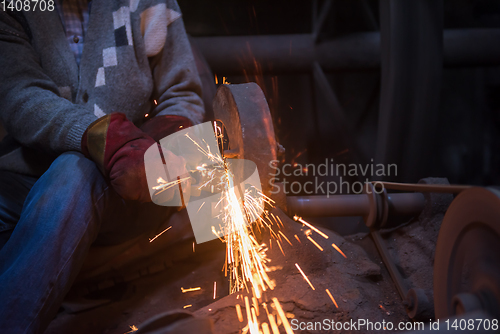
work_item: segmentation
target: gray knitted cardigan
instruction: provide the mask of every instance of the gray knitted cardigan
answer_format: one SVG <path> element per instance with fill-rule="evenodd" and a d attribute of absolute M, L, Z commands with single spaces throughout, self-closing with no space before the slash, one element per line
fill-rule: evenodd
<path fill-rule="evenodd" d="M 8 134 L 0 146 L 0 169 L 31 175 L 41 175 L 57 155 L 67 151 L 80 151 L 81 136 L 89 124 L 103 115 L 114 112 L 122 112 L 137 125 L 156 115 L 180 115 L 188 118 L 195 124 L 202 120 L 204 112 L 201 96 L 200 81 L 180 14 L 180 10 L 175 0 L 93 0 L 80 68 L 69 46 L 57 11 L 10 13 L 0 11 L 0 119 Z"/>

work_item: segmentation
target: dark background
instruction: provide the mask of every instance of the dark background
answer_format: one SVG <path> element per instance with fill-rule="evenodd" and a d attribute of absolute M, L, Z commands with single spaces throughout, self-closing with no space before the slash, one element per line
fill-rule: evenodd
<path fill-rule="evenodd" d="M 341 128 L 330 106 L 319 91 L 312 72 L 303 71 L 280 73 L 269 71 L 248 76 L 231 73 L 215 72 L 220 83 L 223 77 L 232 84 L 255 80 L 261 85 L 269 102 L 278 140 L 286 149 L 284 162 L 300 163 L 323 163 L 326 158 L 345 163 L 370 163 L 372 158 L 377 162 L 398 163 L 398 176 L 384 178 L 391 181 L 417 182 L 421 178 L 429 176 L 447 177 L 451 183 L 486 185 L 498 184 L 500 176 L 499 136 L 500 116 L 500 60 L 496 63 L 481 63 L 443 64 L 437 80 L 421 81 L 410 92 L 416 91 L 414 100 L 405 102 L 411 107 L 420 101 L 418 89 L 434 85 L 437 99 L 430 111 L 423 107 L 415 112 L 423 114 L 420 125 L 407 115 L 412 112 L 400 106 L 397 112 L 400 116 L 391 120 L 386 128 L 391 134 L 385 146 L 389 153 L 385 160 L 376 155 L 381 148 L 380 137 L 380 110 L 384 107 L 381 102 L 381 89 L 384 73 L 381 67 L 324 69 L 326 76 L 346 118 L 349 131 Z M 311 34 L 325 1 L 280 1 L 178 0 L 183 13 L 185 27 L 192 37 L 301 34 Z M 381 27 L 381 8 L 389 1 L 357 0 L 334 0 L 331 4 L 319 37 L 319 43 L 357 33 L 379 31 Z M 437 14 L 443 29 L 473 29 L 484 28 L 495 32 L 500 26 L 500 2 L 495 0 L 484 1 L 448 0 L 440 3 Z M 412 28 L 417 33 L 427 21 L 425 14 L 420 18 L 410 6 L 406 15 L 413 17 Z M 474 50 L 479 40 L 464 39 L 465 47 Z M 490 47 L 498 50 L 499 40 Z M 424 50 L 424 55 L 434 51 Z M 413 80 L 410 73 L 408 81 Z"/>

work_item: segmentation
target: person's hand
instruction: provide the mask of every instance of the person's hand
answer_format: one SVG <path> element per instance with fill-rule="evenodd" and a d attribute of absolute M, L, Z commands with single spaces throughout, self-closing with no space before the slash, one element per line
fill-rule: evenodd
<path fill-rule="evenodd" d="M 151 202 L 152 198 L 148 185 L 144 163 L 144 154 L 151 146 L 157 146 L 156 141 L 150 136 L 138 128 L 121 113 L 115 113 L 101 117 L 89 126 L 82 137 L 82 151 L 85 156 L 95 162 L 104 176 L 108 178 L 114 190 L 124 199 L 142 202 Z M 175 175 L 187 175 L 183 158 L 165 150 L 164 155 L 165 161 L 169 167 Z M 170 201 L 174 198 L 181 188 L 177 185 L 163 191 L 162 199 Z M 188 193 L 184 194 L 190 187 L 189 178 L 183 182 L 183 197 L 189 197 Z"/>

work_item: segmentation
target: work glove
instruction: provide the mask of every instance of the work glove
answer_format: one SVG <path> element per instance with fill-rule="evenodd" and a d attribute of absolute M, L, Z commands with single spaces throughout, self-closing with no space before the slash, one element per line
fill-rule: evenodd
<path fill-rule="evenodd" d="M 156 116 L 152 118 L 143 124 L 140 129 L 151 137 L 158 142 L 162 139 L 176 132 L 187 128 L 193 125 L 190 120 L 184 117 L 175 115 L 166 115 L 162 116 Z"/>
<path fill-rule="evenodd" d="M 113 188 L 123 199 L 138 201 L 143 203 L 152 201 L 147 181 L 144 162 L 144 153 L 152 146 L 157 144 L 153 138 L 138 128 L 121 113 L 114 113 L 100 118 L 88 127 L 82 137 L 82 153 L 88 158 L 94 161 L 102 173 L 110 182 Z M 181 175 L 187 175 L 184 159 L 166 150 L 162 153 L 166 161 L 169 161 L 169 166 L 176 166 L 176 174 Z M 167 202 L 175 196 L 175 192 L 179 191 L 180 187 L 172 187 L 162 192 L 162 200 Z"/>

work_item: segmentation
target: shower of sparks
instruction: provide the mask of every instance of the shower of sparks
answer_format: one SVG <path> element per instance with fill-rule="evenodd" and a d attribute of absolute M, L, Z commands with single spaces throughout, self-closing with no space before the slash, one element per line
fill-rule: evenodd
<path fill-rule="evenodd" d="M 171 226 L 170 226 L 158 234 L 153 238 L 150 238 L 149 240 L 150 244 L 152 242 L 160 236 L 171 228 L 173 227 Z"/>
<path fill-rule="evenodd" d="M 281 237 L 270 227 L 274 225 L 278 227 L 284 224 L 268 211 L 262 211 L 266 203 L 272 206 L 274 202 L 253 186 L 240 188 L 235 180 L 226 158 L 218 152 L 212 152 L 209 146 L 197 142 L 186 134 L 200 152 L 212 162 L 208 165 L 204 164 L 196 167 L 195 172 L 200 173 L 203 179 L 198 189 L 215 193 L 220 193 L 220 198 L 215 207 L 220 209 L 220 217 L 223 221 L 222 226 L 212 227 L 213 233 L 226 244 L 226 258 L 223 270 L 229 278 L 230 288 L 230 293 L 245 290 L 251 294 L 252 307 L 247 295 L 245 299 L 245 306 L 247 322 L 246 330 L 252 334 L 259 333 L 261 325 L 258 321 L 259 311 L 259 301 L 264 291 L 275 289 L 275 283 L 268 276 L 269 269 L 267 265 L 270 260 L 266 258 L 267 246 L 258 242 L 251 225 L 253 223 L 256 229 L 268 228 L 273 238 Z M 215 135 L 220 145 L 223 134 L 222 129 L 214 122 Z M 236 306 L 239 321 L 244 321 L 240 306 Z M 214 291 L 213 298 L 216 299 L 216 282 L 214 282 Z M 227 84 L 225 76 L 222 83 Z M 279 240 L 276 239 L 280 248 Z M 288 241 L 285 236 L 281 234 Z"/>
<path fill-rule="evenodd" d="M 295 316 L 284 312 L 277 298 L 272 298 L 272 303 L 268 304 L 264 292 L 275 289 L 275 282 L 269 278 L 268 272 L 274 271 L 277 267 L 269 266 L 270 261 L 267 257 L 267 250 L 271 248 L 273 238 L 281 252 L 285 256 L 282 243 L 287 243 L 293 247 L 292 241 L 279 229 L 285 226 L 278 216 L 267 210 L 265 206 L 274 207 L 274 201 L 265 195 L 258 189 L 250 185 L 240 186 L 232 172 L 230 165 L 232 161 L 225 159 L 223 149 L 223 129 L 214 121 L 215 136 L 220 150 L 215 151 L 204 141 L 198 142 L 186 134 L 185 136 L 193 142 L 199 152 L 207 158 L 211 163 L 203 163 L 193 168 L 189 173 L 197 173 L 200 177 L 199 190 L 214 193 L 221 194 L 215 207 L 219 212 L 218 217 L 222 219 L 222 223 L 218 226 L 212 226 L 212 231 L 222 242 L 226 243 L 225 261 L 222 270 L 229 281 L 229 293 L 247 291 L 247 296 L 238 293 L 237 299 L 244 301 L 244 305 L 234 304 L 239 322 L 244 323 L 246 318 L 246 326 L 242 329 L 242 333 L 259 334 L 279 334 L 279 326 L 283 326 L 287 334 L 293 333 L 288 319 Z M 323 252 L 323 248 L 311 237 L 313 231 L 328 240 L 329 236 L 296 215 L 295 220 L 300 222 L 309 229 L 305 234 L 308 240 Z M 167 182 L 162 179 L 157 180 L 159 185 L 153 189 L 161 192 L 190 178 L 184 178 L 173 182 Z M 268 245 L 258 240 L 254 231 L 262 232 L 262 228 L 270 232 L 270 237 Z M 297 263 L 294 263 L 304 279 L 314 291 L 316 289 Z M 262 312 L 261 305 L 267 316 L 267 321 L 259 322 L 258 318 Z M 213 292 L 213 299 L 217 298 L 217 285 L 214 281 Z M 181 289 L 183 293 L 202 289 L 198 288 Z M 334 303 L 338 307 L 328 288 L 326 291 Z M 222 84 L 228 84 L 226 78 L 222 76 Z M 338 247 L 331 245 L 345 257 Z M 295 239 L 302 244 L 298 236 L 294 235 Z M 152 241 L 162 234 L 165 230 L 150 241 Z M 196 248 L 193 242 L 193 253 Z M 241 307 L 245 307 L 244 314 Z M 183 308 L 192 307 L 187 305 Z"/>
<path fill-rule="evenodd" d="M 308 235 L 307 234 L 307 239 L 311 241 L 320 251 L 323 251 L 323 248 L 314 240 Z"/>
<path fill-rule="evenodd" d="M 181 183 L 190 179 L 190 177 L 180 178 L 180 179 L 168 182 L 166 181 L 161 177 L 160 176 L 157 180 L 158 185 L 151 188 L 154 190 L 160 190 L 155 193 L 155 196 L 161 193 L 166 190 L 171 188 Z"/>
<path fill-rule="evenodd" d="M 308 278 L 304 273 L 300 267 L 296 262 L 295 265 L 300 272 L 303 277 L 313 290 L 315 290 L 314 286 L 312 284 Z"/>
<path fill-rule="evenodd" d="M 292 218 L 296 221 L 300 221 L 300 222 L 316 232 L 326 239 L 330 238 L 329 237 L 318 229 L 309 223 L 305 221 L 300 217 L 296 216 L 295 216 Z"/>
<path fill-rule="evenodd" d="M 326 289 L 326 291 L 328 295 L 336 307 L 337 309 L 338 307 L 338 305 L 334 298 L 330 292 L 329 289 Z"/>
<path fill-rule="evenodd" d="M 332 247 L 336 250 L 345 258 L 347 258 L 346 256 L 337 245 L 333 244 L 332 243 Z"/>

